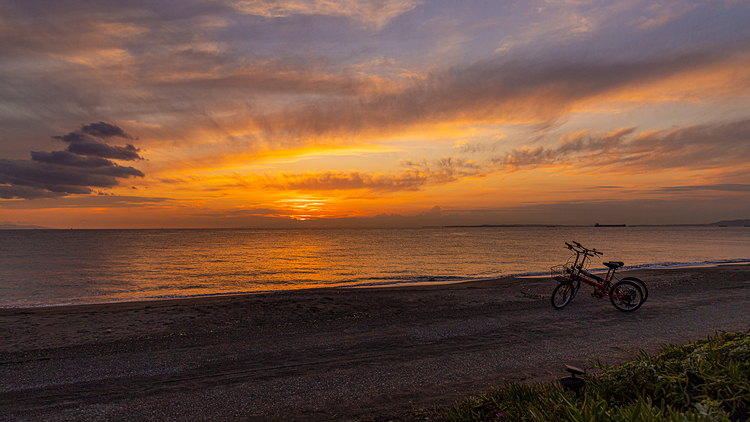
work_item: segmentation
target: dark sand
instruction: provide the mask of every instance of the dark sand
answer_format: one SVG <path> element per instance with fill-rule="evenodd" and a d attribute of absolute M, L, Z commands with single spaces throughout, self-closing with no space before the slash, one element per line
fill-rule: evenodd
<path fill-rule="evenodd" d="M 618 311 L 606 300 L 593 299 L 584 288 L 566 309 L 555 311 L 548 300 L 555 283 L 548 279 L 508 279 L 447 285 L 372 289 L 321 289 L 270 294 L 100 305 L 0 310 L 0 420 L 379 420 L 417 408 L 445 404 L 509 381 L 543 381 L 562 376 L 564 363 L 590 368 L 595 359 L 612 364 L 627 361 L 639 348 L 653 353 L 666 343 L 682 344 L 723 331 L 749 330 L 750 326 L 750 265 L 728 265 L 715 268 L 668 269 L 633 272 L 650 284 L 650 300 L 632 315 Z"/>

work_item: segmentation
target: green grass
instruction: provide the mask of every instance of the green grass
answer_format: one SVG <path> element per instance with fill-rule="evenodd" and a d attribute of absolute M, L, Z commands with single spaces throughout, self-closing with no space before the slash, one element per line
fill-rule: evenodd
<path fill-rule="evenodd" d="M 593 376 L 586 375 L 586 385 L 579 396 L 560 387 L 559 383 L 539 384 L 511 384 L 486 394 L 465 399 L 448 408 L 421 415 L 429 420 L 444 421 L 577 421 L 585 422 L 606 421 L 671 421 L 750 421 L 750 335 L 739 332 L 721 334 L 683 346 L 666 346 L 661 353 L 653 356 L 640 352 L 633 361 L 620 366 L 595 365 L 600 369 L 600 374 Z"/>

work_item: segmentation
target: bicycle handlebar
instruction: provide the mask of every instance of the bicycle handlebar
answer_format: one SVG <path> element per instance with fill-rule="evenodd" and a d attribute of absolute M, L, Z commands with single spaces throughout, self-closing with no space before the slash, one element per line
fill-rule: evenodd
<path fill-rule="evenodd" d="M 572 242 L 577 246 L 575 247 L 573 246 L 567 242 L 565 242 L 565 244 L 568 248 L 569 249 L 574 251 L 579 254 L 582 253 L 587 256 L 589 255 L 594 256 L 599 255 L 603 255 L 603 252 L 598 251 L 595 249 L 590 249 L 586 248 L 579 243 L 575 241 Z"/>
<path fill-rule="evenodd" d="M 588 252 L 592 252 L 595 255 L 603 255 L 603 253 L 598 251 L 594 249 L 593 249 Z"/>

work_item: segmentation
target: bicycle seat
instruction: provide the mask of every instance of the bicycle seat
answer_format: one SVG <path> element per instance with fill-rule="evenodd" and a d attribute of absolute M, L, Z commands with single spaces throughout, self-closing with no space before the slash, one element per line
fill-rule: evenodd
<path fill-rule="evenodd" d="M 605 262 L 602 264 L 611 269 L 616 269 L 621 267 L 624 266 L 624 262 L 618 261 L 608 261 L 610 262 Z"/>

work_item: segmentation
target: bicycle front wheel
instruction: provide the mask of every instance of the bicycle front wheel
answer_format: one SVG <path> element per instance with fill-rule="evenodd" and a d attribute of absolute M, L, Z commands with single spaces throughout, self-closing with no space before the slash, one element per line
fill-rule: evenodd
<path fill-rule="evenodd" d="M 556 309 L 561 309 L 567 305 L 572 299 L 575 294 L 575 287 L 571 284 L 559 284 L 554 290 L 551 297 L 551 302 L 552 306 Z"/>
<path fill-rule="evenodd" d="M 644 300 L 644 296 L 642 291 L 638 284 L 631 281 L 625 280 L 619 282 L 612 286 L 609 293 L 611 302 L 618 310 L 625 312 L 631 312 L 637 310 L 642 304 Z"/>

